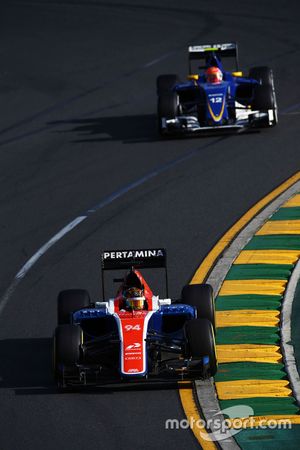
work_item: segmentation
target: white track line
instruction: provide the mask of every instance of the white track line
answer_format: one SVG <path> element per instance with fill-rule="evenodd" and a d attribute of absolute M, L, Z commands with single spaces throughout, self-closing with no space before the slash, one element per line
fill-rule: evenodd
<path fill-rule="evenodd" d="M 1 314 L 11 296 L 20 282 L 38 260 L 42 256 L 58 241 L 62 238 L 80 223 L 89 216 L 79 216 L 63 228 L 56 234 L 37 251 L 23 266 L 15 276 L 14 280 L 9 287 L 5 292 L 0 301 L 0 314 Z"/>
<path fill-rule="evenodd" d="M 22 279 L 41 256 L 45 254 L 55 243 L 61 239 L 74 228 L 80 223 L 88 217 L 86 216 L 79 216 L 63 228 L 56 234 L 45 244 L 29 259 L 15 276 L 16 279 Z"/>
<path fill-rule="evenodd" d="M 197 148 L 190 151 L 184 155 L 157 167 L 147 174 L 140 178 L 126 185 L 122 188 L 114 192 L 96 205 L 89 209 L 84 213 L 73 220 L 63 228 L 41 247 L 37 251 L 23 266 L 18 272 L 9 286 L 0 299 L 0 316 L 13 293 L 20 282 L 43 255 L 56 243 L 77 226 L 96 212 L 102 209 L 131 191 L 178 165 L 198 155 L 200 151 L 215 144 L 224 139 L 224 137 L 218 137 L 208 144 L 202 145 Z"/>

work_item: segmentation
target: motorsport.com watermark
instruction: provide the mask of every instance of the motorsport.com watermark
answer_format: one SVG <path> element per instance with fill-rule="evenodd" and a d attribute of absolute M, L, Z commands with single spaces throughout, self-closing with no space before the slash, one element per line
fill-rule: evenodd
<path fill-rule="evenodd" d="M 186 429 L 190 428 L 195 432 L 199 431 L 200 436 L 206 440 L 219 441 L 227 439 L 245 429 L 292 429 L 292 423 L 290 419 L 286 418 L 279 418 L 263 416 L 255 417 L 254 415 L 254 411 L 250 406 L 244 405 L 237 405 L 237 406 L 226 408 L 213 415 L 214 416 L 206 421 L 200 418 L 196 420 L 193 416 L 189 419 L 184 419 L 180 420 L 176 419 L 167 419 L 165 422 L 165 429 L 171 430 Z M 225 415 L 229 418 L 224 418 Z"/>

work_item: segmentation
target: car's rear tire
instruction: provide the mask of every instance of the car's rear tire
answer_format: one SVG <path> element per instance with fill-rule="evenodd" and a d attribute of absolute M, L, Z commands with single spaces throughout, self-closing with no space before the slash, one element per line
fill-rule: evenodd
<path fill-rule="evenodd" d="M 214 331 L 216 327 L 215 318 L 215 307 L 213 295 L 213 290 L 210 284 L 191 284 L 189 285 L 185 285 L 182 290 L 182 302 L 191 306 L 195 307 L 197 311 L 197 318 L 208 319 L 212 324 Z"/>
<path fill-rule="evenodd" d="M 249 78 L 255 79 L 256 80 L 262 85 L 268 85 L 274 87 L 274 78 L 272 69 L 268 67 L 264 66 L 259 66 L 261 67 L 254 67 L 249 70 Z"/>
<path fill-rule="evenodd" d="M 187 356 L 196 359 L 202 358 L 208 355 L 209 361 L 208 368 L 210 376 L 214 376 L 216 374 L 218 366 L 217 361 L 215 341 L 214 335 L 214 331 L 212 325 L 210 321 L 206 319 L 200 319 L 198 318 L 187 321 L 185 325 L 185 333 L 187 341 Z"/>
<path fill-rule="evenodd" d="M 60 292 L 58 296 L 57 303 L 57 311 L 58 325 L 61 325 L 70 323 L 71 316 L 72 312 L 80 309 L 89 307 L 90 303 L 90 298 L 89 294 L 86 290 L 80 289 L 71 289 L 65 290 Z"/>
<path fill-rule="evenodd" d="M 157 94 L 160 95 L 166 92 L 171 92 L 173 88 L 176 84 L 180 82 L 179 78 L 177 75 L 173 74 L 165 74 L 167 75 L 162 75 L 158 76 L 156 82 Z"/>
<path fill-rule="evenodd" d="M 82 331 L 79 325 L 65 324 L 56 327 L 53 340 L 53 361 L 55 378 L 59 387 L 64 387 L 64 374 L 66 370 L 69 375 L 76 372 L 76 364 L 80 361 L 81 353 L 80 349 L 82 337 Z"/>

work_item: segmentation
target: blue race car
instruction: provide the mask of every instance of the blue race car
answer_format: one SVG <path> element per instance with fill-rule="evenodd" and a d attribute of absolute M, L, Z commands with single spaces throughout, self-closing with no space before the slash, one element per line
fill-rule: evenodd
<path fill-rule="evenodd" d="M 275 126 L 278 121 L 278 117 L 273 75 L 272 69 L 264 66 L 251 68 L 248 77 L 244 77 L 238 66 L 238 48 L 236 43 L 217 44 L 193 46 L 189 46 L 189 73 L 187 82 L 181 82 L 177 75 L 161 75 L 157 78 L 158 112 L 159 131 L 162 136 L 189 134 L 210 130 L 235 130 L 240 131 L 244 129 L 254 127 L 258 128 Z M 234 59 L 235 68 L 228 71 L 223 67 Z"/>
<path fill-rule="evenodd" d="M 154 295 L 138 268 L 164 268 L 167 282 L 166 257 L 165 249 L 154 249 L 105 251 L 102 254 L 102 283 L 104 287 L 104 270 L 127 270 L 125 276 L 113 280 L 121 283 L 115 297 L 108 300 L 91 302 L 88 292 L 80 289 L 73 289 L 60 292 L 58 299 L 58 323 L 54 335 L 54 369 L 57 385 L 62 388 L 70 386 L 98 385 L 119 381 L 134 382 L 153 379 L 192 379 L 202 377 L 213 376 L 217 370 L 217 364 L 214 335 L 215 325 L 215 313 L 212 289 L 209 284 L 187 285 L 183 287 L 181 300 L 162 299 Z"/>

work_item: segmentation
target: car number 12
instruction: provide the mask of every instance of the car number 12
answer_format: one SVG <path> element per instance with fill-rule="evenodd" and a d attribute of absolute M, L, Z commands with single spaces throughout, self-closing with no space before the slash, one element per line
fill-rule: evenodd
<path fill-rule="evenodd" d="M 213 97 L 209 99 L 211 100 L 210 101 L 213 103 L 222 103 L 223 98 L 221 97 Z"/>

